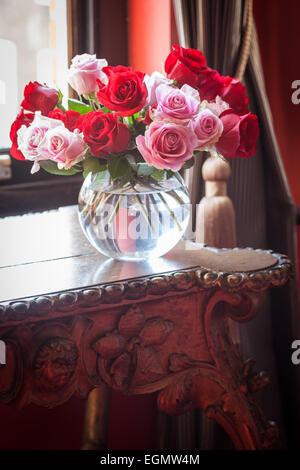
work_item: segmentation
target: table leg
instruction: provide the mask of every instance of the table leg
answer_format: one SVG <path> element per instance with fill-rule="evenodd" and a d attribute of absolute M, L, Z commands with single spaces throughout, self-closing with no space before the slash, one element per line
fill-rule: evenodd
<path fill-rule="evenodd" d="M 85 415 L 84 431 L 83 433 L 82 450 L 101 450 L 106 448 L 107 442 L 108 423 L 110 402 L 110 391 L 108 387 L 104 382 L 101 385 L 90 392 L 87 399 Z"/>
<path fill-rule="evenodd" d="M 264 373 L 255 373 L 253 360 L 243 361 L 238 346 L 233 343 L 229 334 L 228 327 L 224 321 L 229 316 L 236 321 L 247 321 L 255 316 L 260 302 L 259 296 L 253 293 L 245 292 L 241 294 L 216 292 L 208 301 L 203 318 L 207 342 L 212 358 L 211 362 L 195 364 L 191 361 L 189 367 L 186 363 L 182 368 L 178 365 L 176 374 L 169 381 L 168 386 L 158 393 L 158 406 L 159 410 L 171 415 L 177 415 L 183 413 L 192 408 L 201 408 L 209 418 L 216 420 L 226 431 L 237 449 L 244 449 L 251 450 L 268 448 L 275 444 L 278 438 L 278 431 L 274 422 L 267 420 L 254 397 L 254 393 L 264 387 L 270 381 Z"/>

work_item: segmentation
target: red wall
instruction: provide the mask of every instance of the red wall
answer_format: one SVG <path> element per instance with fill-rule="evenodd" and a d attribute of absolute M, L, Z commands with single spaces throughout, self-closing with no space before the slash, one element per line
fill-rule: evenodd
<path fill-rule="evenodd" d="M 291 96 L 293 91 L 291 85 L 294 80 L 300 80 L 300 57 L 299 34 L 300 0 L 264 0 L 255 0 L 254 5 L 255 17 L 264 72 L 267 91 L 273 115 L 275 129 L 290 187 L 296 204 L 300 204 L 300 186 L 299 182 L 300 172 L 300 106 L 292 103 Z"/>
<path fill-rule="evenodd" d="M 53 409 L 48 409 L 32 405 L 20 410 L 7 405 L 0 404 L 0 450 L 7 449 L 79 449 L 81 444 L 85 405 L 85 400 L 74 397 L 66 403 Z M 148 449 L 155 448 L 156 428 L 156 406 L 155 395 L 146 396 L 127 397 L 119 393 L 113 392 L 111 401 L 108 440 L 108 449 Z"/>
<path fill-rule="evenodd" d="M 267 92 L 273 116 L 275 130 L 285 170 L 295 204 L 300 205 L 300 186 L 299 182 L 300 174 L 300 104 L 294 104 L 291 98 L 294 91 L 291 86 L 294 80 L 300 80 L 299 20 L 300 16 L 300 0 L 264 0 L 255 0 L 254 5 L 255 17 Z M 298 257 L 298 271 L 300 264 L 300 225 L 297 229 Z"/>
<path fill-rule="evenodd" d="M 171 48 L 171 0 L 129 0 L 128 5 L 129 9 L 128 13 L 129 23 L 128 35 L 129 41 L 129 64 L 135 69 L 140 70 L 149 74 L 156 70 L 162 72 L 165 59 L 169 53 Z"/>

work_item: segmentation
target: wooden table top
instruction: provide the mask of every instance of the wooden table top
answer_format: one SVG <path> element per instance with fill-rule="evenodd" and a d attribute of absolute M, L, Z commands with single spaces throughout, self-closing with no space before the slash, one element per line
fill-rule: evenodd
<path fill-rule="evenodd" d="M 290 261 L 285 257 L 268 251 L 247 249 L 219 250 L 190 242 L 182 241 L 165 256 L 147 261 L 132 262 L 109 259 L 97 252 L 86 239 L 79 224 L 77 213 L 77 206 L 67 206 L 57 210 L 0 219 L 0 303 L 37 296 L 47 295 L 52 293 L 73 290 L 131 279 L 200 268 L 206 272 L 211 271 L 219 277 L 220 272 L 225 279 L 231 273 L 261 273 L 276 277 L 276 269 L 284 265 L 290 269 Z"/>

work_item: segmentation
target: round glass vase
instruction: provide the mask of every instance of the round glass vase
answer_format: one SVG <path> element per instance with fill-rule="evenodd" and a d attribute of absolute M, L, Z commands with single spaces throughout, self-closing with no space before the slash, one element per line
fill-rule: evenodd
<path fill-rule="evenodd" d="M 122 186 L 111 182 L 108 171 L 105 175 L 91 173 L 86 177 L 79 194 L 79 220 L 83 231 L 90 242 L 100 253 L 112 258 L 134 261 L 146 259 L 163 255 L 173 248 L 182 237 L 188 225 L 190 214 L 190 200 L 188 192 L 180 175 L 173 176 L 156 182 L 153 178 L 145 177 Z"/>

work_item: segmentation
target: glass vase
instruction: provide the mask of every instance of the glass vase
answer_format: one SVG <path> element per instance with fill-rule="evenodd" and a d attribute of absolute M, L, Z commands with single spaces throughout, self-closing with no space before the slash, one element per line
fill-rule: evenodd
<path fill-rule="evenodd" d="M 86 177 L 79 194 L 79 218 L 82 229 L 89 241 L 100 253 L 112 258 L 133 261 L 147 259 L 163 255 L 173 248 L 182 237 L 188 225 L 190 214 L 190 200 L 188 192 L 181 177 L 178 173 L 170 178 L 165 178 L 161 181 L 156 181 L 151 178 L 141 178 L 137 181 L 128 183 L 124 187 L 111 182 L 108 171 L 105 175 L 91 173 Z"/>

